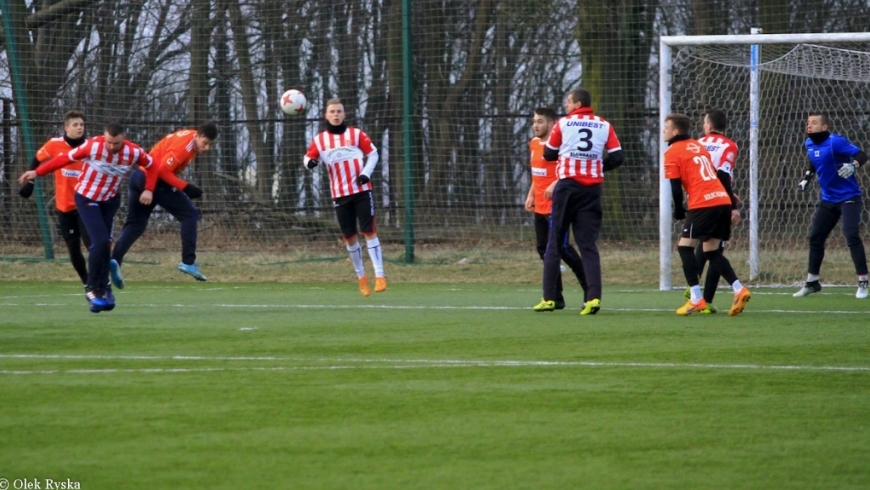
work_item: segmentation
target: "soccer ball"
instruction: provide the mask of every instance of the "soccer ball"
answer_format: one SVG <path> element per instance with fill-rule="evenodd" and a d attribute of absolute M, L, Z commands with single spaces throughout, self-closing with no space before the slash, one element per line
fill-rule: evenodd
<path fill-rule="evenodd" d="M 295 116 L 304 113 L 307 105 L 307 99 L 302 91 L 295 89 L 289 89 L 281 95 L 280 106 L 283 112 L 288 115 Z"/>

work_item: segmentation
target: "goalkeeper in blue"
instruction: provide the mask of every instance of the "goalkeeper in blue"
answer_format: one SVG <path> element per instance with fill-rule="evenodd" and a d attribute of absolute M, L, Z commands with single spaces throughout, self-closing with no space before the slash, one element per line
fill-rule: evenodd
<path fill-rule="evenodd" d="M 825 243 L 836 224 L 842 218 L 842 231 L 848 245 L 858 278 L 857 298 L 863 299 L 868 297 L 868 269 L 865 250 L 859 231 L 862 208 L 862 193 L 855 175 L 856 171 L 867 163 L 869 157 L 846 137 L 829 132 L 830 120 L 825 114 L 814 113 L 809 115 L 807 122 L 807 137 L 805 144 L 810 163 L 798 187 L 805 191 L 813 175 L 817 176 L 821 191 L 821 198 L 814 213 L 809 240 L 809 254 L 807 282 L 793 297 L 802 297 L 822 290 L 819 275 L 825 252 Z"/>

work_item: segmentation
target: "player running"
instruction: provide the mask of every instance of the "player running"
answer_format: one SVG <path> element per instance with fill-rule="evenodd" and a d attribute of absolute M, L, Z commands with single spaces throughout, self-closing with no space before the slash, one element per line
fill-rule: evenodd
<path fill-rule="evenodd" d="M 683 114 L 669 114 L 662 135 L 669 146 L 664 155 L 665 177 L 670 180 L 674 203 L 674 218 L 684 221 L 678 245 L 678 249 L 686 279 L 690 288 L 690 298 L 685 305 L 676 310 L 677 315 L 685 316 L 702 310 L 708 306 L 703 297 L 699 283 L 698 265 L 693 250 L 702 241 L 704 253 L 712 268 L 716 268 L 732 287 L 735 295 L 728 316 L 740 315 L 751 296 L 750 290 L 740 283 L 729 261 L 723 254 L 722 242 L 730 239 L 732 204 L 734 200 L 730 179 L 725 171 L 714 169 L 710 155 L 700 142 L 690 137 L 691 120 Z M 683 206 L 683 189 L 688 193 L 688 214 Z"/>
<path fill-rule="evenodd" d="M 181 261 L 178 265 L 178 270 L 189 275 L 200 281 L 207 281 L 196 263 L 197 230 L 199 213 L 190 200 L 201 197 L 202 189 L 177 177 L 197 155 L 208 152 L 219 134 L 214 122 L 206 122 L 197 129 L 181 129 L 162 138 L 148 153 L 153 159 L 158 178 L 150 187 L 144 172 L 140 170 L 133 171 L 128 184 L 129 193 L 126 222 L 114 247 L 110 264 L 111 279 L 114 285 L 120 289 L 125 288 L 125 282 L 120 270 L 123 260 L 133 243 L 145 233 L 149 219 L 155 207 L 159 205 L 179 221 L 182 250 Z M 146 205 L 140 202 L 140 197 L 145 190 L 153 191 L 153 201 Z"/>
<path fill-rule="evenodd" d="M 68 153 L 59 155 L 35 169 L 26 172 L 18 179 L 21 185 L 78 161 L 82 162 L 82 173 L 76 186 L 74 198 L 78 212 L 91 239 L 88 262 L 87 296 L 90 303 L 90 311 L 97 313 L 114 309 L 115 301 L 109 281 L 109 267 L 114 217 L 120 206 L 119 187 L 124 177 L 138 164 L 140 168 L 151 169 L 153 160 L 141 147 L 127 140 L 124 127 L 115 121 L 106 125 L 102 136 L 91 138 Z M 145 190 L 139 200 L 146 205 L 152 202 L 152 192 Z M 148 177 L 156 180 L 156 172 Z"/>
<path fill-rule="evenodd" d="M 74 197 L 82 167 L 82 161 L 75 161 L 65 167 L 54 171 L 55 189 L 55 205 L 57 210 L 58 228 L 68 250 L 70 261 L 87 291 L 88 276 L 87 263 L 82 251 L 82 243 L 89 248 L 90 240 L 77 210 Z M 31 170 L 59 155 L 65 154 L 86 141 L 85 131 L 84 112 L 77 110 L 70 110 L 64 116 L 63 136 L 49 139 L 37 152 L 31 164 Z M 28 181 L 19 190 L 20 197 L 29 198 L 34 190 L 34 182 Z"/>
<path fill-rule="evenodd" d="M 371 176 L 379 160 L 377 149 L 366 133 L 345 123 L 346 115 L 342 102 L 338 99 L 332 99 L 327 102 L 325 114 L 326 129 L 314 138 L 304 158 L 304 165 L 311 170 L 322 162 L 328 170 L 331 192 L 338 222 L 351 260 L 358 277 L 359 290 L 367 298 L 372 292 L 364 266 L 361 249 L 358 239 L 358 229 L 364 236 L 375 273 L 375 292 L 384 292 L 387 288 L 380 243 L 376 233 L 375 218 L 375 201 L 372 191 Z"/>

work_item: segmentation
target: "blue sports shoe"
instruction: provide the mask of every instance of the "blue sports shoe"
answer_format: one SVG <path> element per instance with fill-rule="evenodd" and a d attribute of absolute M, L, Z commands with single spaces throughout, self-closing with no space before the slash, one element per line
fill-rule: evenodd
<path fill-rule="evenodd" d="M 90 304 L 89 308 L 92 313 L 98 313 L 106 309 L 108 305 L 107 300 L 103 297 L 99 291 L 95 290 L 90 290 L 87 294 L 87 298 Z"/>
<path fill-rule="evenodd" d="M 107 285 L 107 286 L 104 292 L 104 298 L 106 302 L 106 306 L 104 308 L 105 311 L 112 311 L 115 306 L 115 298 L 111 289 L 111 285 Z"/>
<path fill-rule="evenodd" d="M 124 289 L 125 285 L 125 282 L 121 273 L 119 263 L 115 259 L 111 259 L 109 264 L 110 268 L 110 276 L 112 284 L 119 289 Z"/>
<path fill-rule="evenodd" d="M 178 266 L 178 270 L 193 277 L 198 281 L 207 281 L 207 278 L 199 270 L 199 264 L 188 265 L 181 262 Z"/>

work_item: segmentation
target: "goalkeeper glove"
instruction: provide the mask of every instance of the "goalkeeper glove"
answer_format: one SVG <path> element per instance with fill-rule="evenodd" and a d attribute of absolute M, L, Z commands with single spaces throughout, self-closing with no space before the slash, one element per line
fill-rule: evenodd
<path fill-rule="evenodd" d="M 195 199 L 201 197 L 203 193 L 202 189 L 193 184 L 189 183 L 185 187 L 182 192 L 183 192 L 191 199 Z"/>
<path fill-rule="evenodd" d="M 19 195 L 23 198 L 29 198 L 32 194 L 34 190 L 34 186 L 35 186 L 34 182 L 26 182 L 19 190 Z"/>
<path fill-rule="evenodd" d="M 805 173 L 802 180 L 798 183 L 798 186 L 801 191 L 805 191 L 807 187 L 809 184 L 809 180 L 813 173 L 808 170 Z"/>
<path fill-rule="evenodd" d="M 357 186 L 362 186 L 370 182 L 370 177 L 367 176 L 363 174 L 362 174 L 357 177 L 356 182 Z"/>
<path fill-rule="evenodd" d="M 304 162 L 305 166 L 309 169 L 312 169 L 316 167 L 319 163 L 318 159 L 313 159 L 307 156 L 304 157 Z"/>
<path fill-rule="evenodd" d="M 681 205 L 676 205 L 673 211 L 673 218 L 676 220 L 682 220 L 686 218 L 686 212 L 685 208 Z"/>
<path fill-rule="evenodd" d="M 838 175 L 842 178 L 846 179 L 852 176 L 855 172 L 858 167 L 857 162 L 849 162 L 841 165 L 838 171 Z"/>

